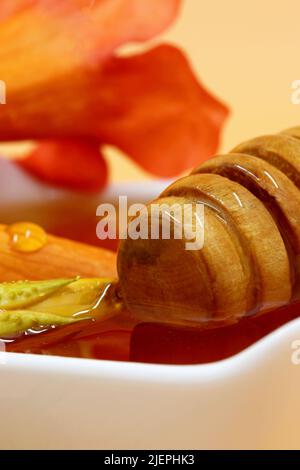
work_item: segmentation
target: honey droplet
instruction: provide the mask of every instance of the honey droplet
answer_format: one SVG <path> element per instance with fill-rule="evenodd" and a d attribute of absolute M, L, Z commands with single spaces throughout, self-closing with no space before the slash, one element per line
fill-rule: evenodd
<path fill-rule="evenodd" d="M 28 253 L 36 252 L 37 251 L 44 247 L 47 242 L 47 235 L 45 231 L 39 226 L 33 223 L 22 222 L 11 225 L 7 229 L 7 231 L 10 236 L 11 244 L 14 250 L 19 252 Z"/>

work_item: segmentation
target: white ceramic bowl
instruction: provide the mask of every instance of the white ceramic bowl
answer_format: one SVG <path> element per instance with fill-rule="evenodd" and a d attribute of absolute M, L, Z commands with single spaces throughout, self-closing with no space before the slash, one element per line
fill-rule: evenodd
<path fill-rule="evenodd" d="M 7 449 L 164 449 L 179 449 L 300 448 L 300 435 L 299 431 L 300 411 L 299 397 L 300 385 L 300 367 L 293 363 L 292 358 L 298 352 L 292 349 L 293 342 L 300 339 L 300 319 L 287 324 L 256 343 L 244 351 L 226 360 L 206 365 L 180 366 L 166 366 L 4 353 L 0 353 L 0 449 Z M 19 185 L 14 207 L 18 207 L 18 198 L 23 198 L 37 188 L 23 180 Z M 152 198 L 151 191 L 148 185 L 148 193 L 141 192 L 139 199 Z M 151 186 L 154 196 L 165 183 L 157 183 L 156 187 Z M 5 164 L 8 173 L 16 171 Z M 11 201 L 7 200 L 1 205 L 8 207 Z"/>
<path fill-rule="evenodd" d="M 77 449 L 179 449 L 300 448 L 299 424 L 300 414 L 299 400 L 300 378 L 300 367 L 291 362 L 291 343 L 300 338 L 300 319 L 284 326 L 232 358 L 209 365 L 177 366 L 164 366 L 42 356 L 1 353 L 0 378 L 0 414 L 1 418 L 0 445 L 2 449 L 62 449 L 66 448 Z"/>

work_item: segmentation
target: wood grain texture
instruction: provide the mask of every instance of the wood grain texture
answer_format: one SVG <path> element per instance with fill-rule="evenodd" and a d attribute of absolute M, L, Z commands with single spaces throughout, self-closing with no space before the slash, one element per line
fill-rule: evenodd
<path fill-rule="evenodd" d="M 167 188 L 154 203 L 185 204 L 204 204 L 204 245 L 199 251 L 189 252 L 185 249 L 185 240 L 134 240 L 128 239 L 121 242 L 118 260 L 118 268 L 123 298 L 128 309 L 145 319 L 186 325 L 195 324 L 202 328 L 216 327 L 226 323 L 233 323 L 246 316 L 264 313 L 300 298 L 300 128 L 293 128 L 280 134 L 255 138 L 236 147 L 230 154 L 217 156 L 196 168 L 191 175 L 180 179 Z M 151 203 L 148 209 L 148 219 L 151 212 Z"/>

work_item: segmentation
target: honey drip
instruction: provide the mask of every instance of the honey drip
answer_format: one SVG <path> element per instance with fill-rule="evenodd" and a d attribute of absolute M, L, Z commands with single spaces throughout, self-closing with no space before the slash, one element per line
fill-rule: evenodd
<path fill-rule="evenodd" d="M 15 251 L 23 253 L 32 253 L 40 250 L 46 245 L 47 241 L 47 235 L 45 231 L 39 226 L 32 223 L 22 222 L 11 225 L 7 228 L 7 233 L 9 234 L 11 246 Z"/>

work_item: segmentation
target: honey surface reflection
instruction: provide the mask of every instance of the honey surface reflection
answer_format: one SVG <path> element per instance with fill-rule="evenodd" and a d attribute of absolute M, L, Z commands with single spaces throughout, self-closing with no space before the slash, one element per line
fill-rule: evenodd
<path fill-rule="evenodd" d="M 104 321 L 85 321 L 70 325 L 32 336 L 24 336 L 12 342 L 7 344 L 7 350 L 14 352 L 52 355 L 70 357 L 166 364 L 197 364 L 213 362 L 227 358 L 238 353 L 285 323 L 299 316 L 300 304 L 297 303 L 254 318 L 247 318 L 234 325 L 225 327 L 205 330 L 199 330 L 195 328 L 185 328 L 155 323 L 137 323 L 131 315 L 124 311 L 117 316 Z"/>

